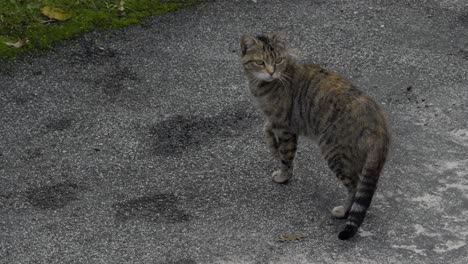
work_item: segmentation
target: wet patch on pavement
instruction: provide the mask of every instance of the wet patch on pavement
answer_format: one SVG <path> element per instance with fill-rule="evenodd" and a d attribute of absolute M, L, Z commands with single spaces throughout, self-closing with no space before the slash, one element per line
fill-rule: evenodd
<path fill-rule="evenodd" d="M 119 221 L 140 220 L 157 223 L 177 223 L 189 221 L 192 217 L 183 210 L 179 208 L 180 204 L 179 200 L 174 194 L 157 194 L 157 195 L 141 197 L 114 204 L 113 206 L 115 210 L 115 218 Z"/>
<path fill-rule="evenodd" d="M 468 27 L 468 11 L 465 11 L 465 12 L 461 14 L 458 16 L 458 20 L 463 26 Z"/>
<path fill-rule="evenodd" d="M 23 106 L 33 101 L 37 98 L 37 95 L 33 93 L 29 93 L 22 95 L 23 94 L 16 95 L 12 97 L 12 101 L 17 105 L 19 106 Z"/>
<path fill-rule="evenodd" d="M 49 120 L 45 125 L 46 128 L 51 131 L 63 131 L 67 129 L 72 126 L 73 122 L 73 119 L 69 117 L 57 117 L 59 118 L 54 118 Z"/>
<path fill-rule="evenodd" d="M 24 160 L 29 161 L 41 158 L 44 154 L 44 149 L 36 147 L 32 148 L 27 148 L 25 151 L 24 157 L 23 155 Z"/>
<path fill-rule="evenodd" d="M 91 63 L 96 64 L 101 63 L 110 59 L 117 59 L 119 55 L 116 50 L 111 48 L 104 45 L 100 45 L 94 40 L 83 38 L 78 44 L 79 46 L 78 51 L 74 51 L 72 54 L 72 58 L 76 61 L 83 63 Z"/>
<path fill-rule="evenodd" d="M 246 129 L 253 127 L 254 122 L 258 117 L 257 113 L 248 109 L 239 108 L 235 109 L 226 109 L 214 116 L 209 117 L 195 116 L 189 116 L 177 115 L 171 116 L 150 127 L 149 132 L 152 138 L 153 144 L 153 154 L 163 156 L 167 155 L 172 156 L 181 154 L 185 151 L 204 144 L 208 144 L 213 138 L 228 137 L 234 137 L 238 133 Z"/>
<path fill-rule="evenodd" d="M 118 69 L 117 71 L 113 71 L 106 74 L 97 80 L 96 84 L 102 91 L 111 100 L 121 94 L 125 88 L 125 82 L 130 81 L 137 81 L 138 79 L 136 73 L 127 67 L 123 67 Z"/>
<path fill-rule="evenodd" d="M 74 183 L 60 183 L 55 185 L 39 187 L 40 188 L 34 188 L 27 190 L 25 195 L 29 203 L 34 207 L 42 209 L 53 209 L 51 210 L 62 208 L 66 206 L 72 202 L 78 199 L 78 195 L 83 189 L 78 185 Z"/>

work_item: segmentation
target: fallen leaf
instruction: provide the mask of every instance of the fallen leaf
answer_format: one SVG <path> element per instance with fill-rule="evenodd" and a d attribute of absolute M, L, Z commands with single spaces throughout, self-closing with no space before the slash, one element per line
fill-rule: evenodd
<path fill-rule="evenodd" d="M 6 46 L 11 46 L 16 48 L 20 48 L 22 47 L 29 42 L 29 40 L 25 38 L 26 39 L 21 39 L 16 42 L 12 43 L 14 42 L 4 42 L 4 44 L 8 45 Z"/>
<path fill-rule="evenodd" d="M 49 6 L 44 6 L 46 7 L 41 8 L 41 13 L 49 18 L 61 21 L 64 21 L 68 19 L 72 16 L 71 13 L 65 11 L 61 9 Z"/>
<path fill-rule="evenodd" d="M 279 241 L 283 242 L 287 242 L 291 241 L 300 240 L 306 237 L 307 236 L 301 235 L 280 235 L 279 240 Z"/>

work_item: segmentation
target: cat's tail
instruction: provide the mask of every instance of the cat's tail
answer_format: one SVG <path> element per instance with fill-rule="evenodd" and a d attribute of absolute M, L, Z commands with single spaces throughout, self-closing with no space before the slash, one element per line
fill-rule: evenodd
<path fill-rule="evenodd" d="M 384 140 L 380 146 L 374 146 L 373 150 L 369 152 L 365 163 L 362 172 L 353 203 L 349 211 L 346 226 L 338 235 L 339 239 L 344 240 L 351 238 L 355 235 L 362 223 L 366 215 L 366 213 L 371 203 L 372 199 L 377 187 L 377 183 L 388 153 L 389 140 Z"/>

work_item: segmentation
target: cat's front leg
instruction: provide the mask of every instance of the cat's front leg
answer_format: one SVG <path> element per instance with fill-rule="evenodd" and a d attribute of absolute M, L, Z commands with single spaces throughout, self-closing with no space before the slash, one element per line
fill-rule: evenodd
<path fill-rule="evenodd" d="M 264 126 L 264 134 L 266 143 L 273 157 L 278 160 L 280 159 L 279 152 L 279 143 L 277 140 L 273 131 L 273 127 L 271 123 L 270 122 L 266 122 Z"/>
<path fill-rule="evenodd" d="M 297 148 L 297 135 L 288 131 L 284 129 L 273 129 L 273 132 L 278 143 L 278 149 L 279 159 L 281 163 L 281 168 L 273 173 L 273 181 L 277 183 L 281 183 L 286 184 L 292 178 L 293 174 L 293 163 L 295 155 Z"/>

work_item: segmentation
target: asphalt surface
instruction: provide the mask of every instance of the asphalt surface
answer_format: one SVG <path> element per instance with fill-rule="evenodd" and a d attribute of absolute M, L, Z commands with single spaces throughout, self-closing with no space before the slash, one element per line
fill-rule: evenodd
<path fill-rule="evenodd" d="M 468 263 L 468 2 L 463 0 L 311 1 L 226 1 L 210 2 L 148 19 L 143 24 L 108 32 L 94 32 L 60 45 L 44 55 L 24 58 L 14 64 L 0 62 L 0 263 L 169 263 L 173 264 L 218 263 Z M 239 61 L 239 37 L 244 33 L 258 33 L 285 30 L 303 61 L 319 63 L 346 76 L 383 104 L 389 114 L 394 136 L 391 155 L 381 178 L 378 193 L 359 234 L 350 241 L 339 241 L 336 235 L 345 222 L 332 218 L 330 210 L 345 199 L 345 191 L 326 167 L 313 144 L 302 140 L 298 154 L 294 180 L 288 185 L 277 185 L 271 181 L 271 173 L 277 168 L 262 140 L 262 119 L 251 100 Z M 305 237 L 294 241 L 279 241 L 282 235 Z"/>

